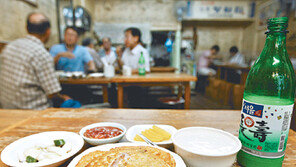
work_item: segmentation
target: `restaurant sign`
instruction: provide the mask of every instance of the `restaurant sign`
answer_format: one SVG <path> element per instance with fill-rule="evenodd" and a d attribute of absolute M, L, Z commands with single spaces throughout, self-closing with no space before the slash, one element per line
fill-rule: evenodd
<path fill-rule="evenodd" d="M 185 16 L 185 19 L 223 19 L 227 18 L 244 19 L 249 18 L 251 15 L 254 4 L 249 1 L 192 1 L 192 5 L 191 3 L 190 8 L 189 10 L 192 12 L 187 12 L 187 16 Z"/>

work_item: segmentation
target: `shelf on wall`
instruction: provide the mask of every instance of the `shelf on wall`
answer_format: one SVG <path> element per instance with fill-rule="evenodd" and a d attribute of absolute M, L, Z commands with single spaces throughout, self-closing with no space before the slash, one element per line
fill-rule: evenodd
<path fill-rule="evenodd" d="M 251 18 L 243 19 L 237 19 L 231 18 L 227 19 L 223 18 L 224 19 L 185 19 L 182 21 L 182 25 L 187 26 L 193 26 L 191 25 L 198 26 L 241 26 L 245 27 L 250 25 L 255 22 L 255 19 Z"/>

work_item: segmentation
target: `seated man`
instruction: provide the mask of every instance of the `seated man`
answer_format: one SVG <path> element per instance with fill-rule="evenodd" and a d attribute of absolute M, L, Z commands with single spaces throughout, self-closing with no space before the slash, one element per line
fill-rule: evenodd
<path fill-rule="evenodd" d="M 103 49 L 99 51 L 99 54 L 101 58 L 101 60 L 105 67 L 105 65 L 111 65 L 116 66 L 116 62 L 117 58 L 116 54 L 114 50 L 112 50 L 111 45 L 112 47 L 111 40 L 110 38 L 104 38 L 102 39 L 103 45 Z"/>
<path fill-rule="evenodd" d="M 229 51 L 230 53 L 230 61 L 229 59 L 228 64 L 236 65 L 240 66 L 244 66 L 246 65 L 245 63 L 244 56 L 240 53 L 239 52 L 238 48 L 236 46 L 232 46 Z"/>
<path fill-rule="evenodd" d="M 197 72 L 198 80 L 196 84 L 196 88 L 195 89 L 200 92 L 203 93 L 205 92 L 205 89 L 207 85 L 209 75 L 210 76 L 212 76 L 216 74 L 216 71 L 213 69 L 209 67 L 212 62 L 213 59 L 217 57 L 216 56 L 218 53 L 220 49 L 218 45 L 213 45 L 210 50 L 204 51 L 199 57 L 197 64 Z"/>
<path fill-rule="evenodd" d="M 118 60 L 119 64 L 121 67 L 124 65 L 131 67 L 133 71 L 133 73 L 138 73 L 139 63 L 138 63 L 142 51 L 145 61 L 145 68 L 146 72 L 150 72 L 150 68 L 149 57 L 148 51 L 142 46 L 141 33 L 139 29 L 135 28 L 129 28 L 125 30 L 125 44 L 126 48 L 123 53 L 122 57 Z M 127 93 L 129 107 L 133 107 L 137 108 L 146 106 L 145 105 L 145 97 L 146 99 L 148 92 L 147 94 L 148 89 L 146 88 L 136 86 L 126 87 L 125 90 Z"/>
<path fill-rule="evenodd" d="M 96 68 L 96 69 L 100 69 L 104 66 L 103 65 L 102 63 L 99 55 L 94 48 L 95 48 L 94 44 L 94 40 L 90 38 L 85 38 L 82 42 L 82 44 L 85 48 L 86 46 L 86 48 L 92 57 L 94 61 Z"/>
<path fill-rule="evenodd" d="M 95 65 L 93 59 L 86 48 L 79 45 L 77 45 L 78 37 L 78 33 L 75 27 L 68 27 L 65 29 L 64 36 L 64 42 L 66 43 L 54 45 L 50 50 L 51 55 L 54 57 L 54 60 L 56 67 L 57 70 L 70 71 L 72 72 L 77 71 L 81 71 L 87 73 L 85 72 L 91 71 L 91 72 L 96 70 Z M 85 71 L 85 66 L 87 66 L 87 71 Z"/>
<path fill-rule="evenodd" d="M 48 40 L 50 36 L 50 23 L 47 17 L 39 13 L 31 13 L 27 19 L 27 31 L 29 34 L 24 38 L 18 39 L 9 43 L 0 56 L 1 65 L 0 68 L 0 101 L 3 108 L 12 109 L 33 109 L 40 110 L 45 109 L 51 106 L 50 99 L 55 99 L 60 103 L 53 106 L 59 107 L 64 101 L 70 99 L 68 96 L 59 94 L 61 87 L 55 74 L 53 59 L 45 48 L 44 45 Z"/>
<path fill-rule="evenodd" d="M 227 64 L 231 65 L 242 66 L 246 66 L 245 62 L 244 57 L 241 53 L 240 55 L 238 48 L 236 46 L 234 46 L 229 49 L 230 54 L 230 58 Z M 233 83 L 238 84 L 240 83 L 240 76 L 242 72 L 239 70 L 229 70 L 227 75 L 229 76 L 228 79 L 228 81 Z"/>
<path fill-rule="evenodd" d="M 139 66 L 138 64 L 141 52 L 143 52 L 143 55 L 145 59 L 145 66 L 146 72 L 150 72 L 150 68 L 149 57 L 148 51 L 142 46 L 141 33 L 139 29 L 135 28 L 129 28 L 125 30 L 125 43 L 126 49 L 125 49 L 121 58 L 119 56 L 119 65 L 121 66 L 125 65 L 129 66 L 133 69 L 133 73 L 137 73 L 138 71 Z"/>
<path fill-rule="evenodd" d="M 211 47 L 211 49 L 204 52 L 200 55 L 197 64 L 197 70 L 199 74 L 199 75 L 210 76 L 217 74 L 215 73 L 217 72 L 213 69 L 208 67 L 212 61 L 216 56 L 220 50 L 219 46 L 217 45 L 215 45 Z"/>

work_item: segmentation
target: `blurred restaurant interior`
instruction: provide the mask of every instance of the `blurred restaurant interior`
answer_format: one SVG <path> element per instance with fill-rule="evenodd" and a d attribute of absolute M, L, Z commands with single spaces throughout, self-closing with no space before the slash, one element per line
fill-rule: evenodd
<path fill-rule="evenodd" d="M 168 116 L 168 121 L 163 114 L 164 123 L 173 122 L 174 115 L 169 116 L 170 110 L 181 110 L 185 112 L 190 110 L 203 111 L 206 116 L 211 112 L 230 110 L 240 113 L 248 73 L 263 49 L 265 44 L 268 19 L 276 17 L 289 17 L 286 42 L 287 50 L 294 69 L 296 69 L 296 0 L 291 0 L 0 0 L 0 56 L 0 110 L 13 109 L 40 110 L 48 108 L 76 108 L 80 111 L 85 110 L 91 123 L 92 113 L 87 110 L 110 109 L 110 113 L 117 114 L 111 109 L 164 110 Z M 43 19 L 45 28 L 49 22 L 50 34 L 48 38 L 39 34 L 40 29 L 33 28 L 39 16 Z M 44 44 L 46 50 L 39 49 L 41 43 L 27 36 L 30 31 L 35 32 Z M 53 58 L 54 64 L 44 64 L 52 59 L 44 57 L 33 59 L 30 47 L 34 53 L 42 53 Z M 24 64 L 22 54 L 15 58 L 10 57 L 17 50 L 32 59 L 29 64 Z M 49 120 L 56 116 L 52 113 L 48 113 L 40 120 Z M 290 128 L 296 130 L 295 115 L 295 109 Z M 17 137 L 0 144 L 1 150 Z M 175 125 L 179 128 L 189 126 L 186 121 Z M 223 130 L 238 133 L 238 125 L 235 132 L 227 125 Z M 10 135 L 0 125 L 0 139 L 3 130 L 3 135 Z M 19 135 L 22 137 L 42 130 L 38 130 Z M 71 110 L 75 114 L 68 116 L 74 119 L 80 115 Z M 18 126 L 6 123 L 9 130 Z M 16 117 L 15 120 L 21 120 L 18 125 L 22 125 L 24 120 Z M 87 124 L 82 122 L 78 123 L 77 128 Z M 127 119 L 125 123 L 129 126 L 133 125 Z M 224 116 L 218 114 L 212 117 L 218 118 Z M 21 89 L 22 81 L 27 84 Z M 203 121 L 202 117 L 198 117 L 197 121 Z M 210 119 L 207 125 L 212 126 Z M 72 51 L 66 55 L 67 49 Z M 33 71 L 28 70 L 32 65 Z M 115 121 L 119 118 L 114 118 L 111 122 Z M 3 120 L 7 119 L 4 113 Z M 58 130 L 53 128 L 45 130 Z M 294 148 L 294 161 L 296 153 Z M 81 54 L 81 60 L 77 57 Z M 83 55 L 86 50 L 87 56 Z"/>
<path fill-rule="evenodd" d="M 26 35 L 25 22 L 28 13 L 35 11 L 40 11 L 48 17 L 51 23 L 51 35 L 49 40 L 45 45 L 48 50 L 54 45 L 62 42 L 64 37 L 64 29 L 75 24 L 79 30 L 78 44 L 82 44 L 83 40 L 87 38 L 91 39 L 97 52 L 103 49 L 102 39 L 106 37 L 111 39 L 112 49 L 124 47 L 124 30 L 129 27 L 138 27 L 142 33 L 142 40 L 150 56 L 149 62 L 151 67 L 151 72 L 165 71 L 186 73 L 198 77 L 198 82 L 191 81 L 191 98 L 190 109 L 240 109 L 244 87 L 244 83 L 251 65 L 256 60 L 263 48 L 265 41 L 266 22 L 267 18 L 282 16 L 289 16 L 289 22 L 287 44 L 288 51 L 295 68 L 296 64 L 295 40 L 295 1 L 283 0 L 232 0 L 203 1 L 191 0 L 187 1 L 167 0 L 41 0 L 11 0 L 1 0 L 1 10 L 5 17 L 1 17 L 0 40 L 1 51 L 8 42 Z M 176 102 L 177 87 L 151 87 L 146 98 L 142 108 L 182 108 L 182 99 L 178 105 L 166 105 L 162 100 Z M 104 103 L 101 86 L 90 85 L 83 96 L 79 95 L 77 100 L 84 106 L 94 107 L 99 103 Z M 207 71 L 199 73 L 200 66 L 204 66 L 199 61 L 199 57 L 215 45 L 219 46 L 219 51 L 208 66 L 215 71 L 209 75 Z M 234 46 L 245 60 L 239 64 L 233 63 L 233 67 L 222 67 L 230 62 L 231 56 L 229 49 Z M 103 66 L 96 68 L 102 72 Z M 113 107 L 109 105 L 102 105 L 97 106 Z"/>

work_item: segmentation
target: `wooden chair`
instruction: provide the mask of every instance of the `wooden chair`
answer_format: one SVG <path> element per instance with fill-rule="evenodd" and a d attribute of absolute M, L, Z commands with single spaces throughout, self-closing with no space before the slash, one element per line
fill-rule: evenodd
<path fill-rule="evenodd" d="M 215 78 L 210 78 L 209 80 L 209 84 L 207 88 L 206 89 L 206 95 L 211 98 L 217 101 L 218 101 L 218 89 L 220 86 L 222 82 L 223 81 Z"/>
<path fill-rule="evenodd" d="M 235 84 L 233 88 L 233 99 L 232 97 L 233 105 L 234 109 L 241 109 L 242 102 L 243 98 L 244 89 L 244 85 L 239 84 Z"/>
<path fill-rule="evenodd" d="M 296 131 L 296 108 L 295 110 L 296 100 L 294 103 L 294 107 L 292 116 L 291 120 L 290 129 L 294 129 L 292 130 Z"/>

